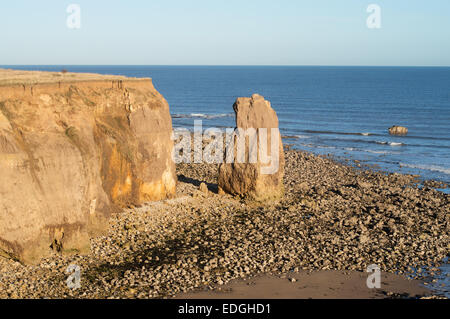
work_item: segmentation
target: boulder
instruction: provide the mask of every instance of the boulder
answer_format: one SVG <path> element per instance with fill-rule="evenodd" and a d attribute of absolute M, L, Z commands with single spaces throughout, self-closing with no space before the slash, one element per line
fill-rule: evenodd
<path fill-rule="evenodd" d="M 206 184 L 205 183 L 201 183 L 201 186 L 200 184 L 199 189 L 202 193 L 207 194 L 209 193 L 209 190 Z"/>
<path fill-rule="evenodd" d="M 408 129 L 406 127 L 398 126 L 394 126 L 390 128 L 389 129 L 389 134 L 394 135 L 407 135 L 408 133 Z"/>
<path fill-rule="evenodd" d="M 176 179 L 175 168 L 171 155 L 173 143 L 171 139 L 172 123 L 167 102 L 154 88 L 150 79 L 134 79 L 119 77 L 73 74 L 55 75 L 48 73 L 1 71 L 0 79 L 0 250 L 23 261 L 32 263 L 49 254 L 52 249 L 64 252 L 83 252 L 89 249 L 89 239 L 105 231 L 109 216 L 123 207 L 171 197 L 175 193 Z"/>
<path fill-rule="evenodd" d="M 284 168 L 285 162 L 282 142 L 278 127 L 278 118 L 275 111 L 271 106 L 270 102 L 266 101 L 262 96 L 256 94 L 249 98 L 238 98 L 233 107 L 236 114 L 236 130 L 227 145 L 232 145 L 228 149 L 225 159 L 225 163 L 221 164 L 219 170 L 219 178 L 218 183 L 219 189 L 219 193 L 227 193 L 262 202 L 277 200 L 283 196 L 284 189 L 283 184 Z M 252 139 L 248 134 L 245 138 L 245 161 L 240 161 L 238 146 L 240 144 L 239 140 L 244 136 L 242 132 L 251 132 L 253 128 L 256 136 L 253 141 L 257 141 L 257 150 L 255 154 L 251 152 Z M 252 161 L 250 153 L 256 155 Z M 267 137 L 267 141 L 264 141 L 264 133 Z M 261 147 L 265 145 L 266 151 Z"/>

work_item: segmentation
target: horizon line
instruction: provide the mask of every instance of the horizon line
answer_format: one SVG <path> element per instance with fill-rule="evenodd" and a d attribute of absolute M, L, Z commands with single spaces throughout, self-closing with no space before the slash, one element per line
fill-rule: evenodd
<path fill-rule="evenodd" d="M 127 66 L 134 67 L 146 66 L 185 67 L 400 67 L 407 67 L 411 68 L 415 67 L 420 68 L 450 68 L 450 65 L 328 65 L 322 64 L 313 65 L 279 64 L 0 64 L 0 67 L 35 66 Z"/>

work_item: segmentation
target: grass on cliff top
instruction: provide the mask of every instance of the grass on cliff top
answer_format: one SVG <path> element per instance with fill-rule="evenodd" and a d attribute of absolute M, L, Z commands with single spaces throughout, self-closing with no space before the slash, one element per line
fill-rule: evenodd
<path fill-rule="evenodd" d="M 89 73 L 52 72 L 30 71 L 0 69 L 0 86 L 17 85 L 28 85 L 44 83 L 53 83 L 66 82 L 83 81 L 106 80 L 119 80 L 136 79 L 134 78 L 129 78 L 124 76 L 104 75 Z"/>

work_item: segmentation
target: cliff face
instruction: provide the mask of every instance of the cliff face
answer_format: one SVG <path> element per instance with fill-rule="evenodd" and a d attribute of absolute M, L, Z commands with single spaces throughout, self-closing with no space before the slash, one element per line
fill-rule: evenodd
<path fill-rule="evenodd" d="M 126 205 L 167 198 L 175 193 L 176 180 L 175 169 L 171 154 L 173 144 L 171 140 L 172 124 L 167 102 L 154 88 L 150 79 L 99 78 L 78 80 L 72 79 L 49 83 L 27 84 L 10 83 L 0 87 L 0 250 L 28 262 L 32 262 L 48 254 L 50 249 L 68 251 L 84 251 L 89 248 L 89 238 L 103 231 L 111 213 Z"/>

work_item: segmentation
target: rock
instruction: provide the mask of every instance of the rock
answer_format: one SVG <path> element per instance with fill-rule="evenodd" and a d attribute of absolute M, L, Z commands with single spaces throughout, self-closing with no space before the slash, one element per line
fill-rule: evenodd
<path fill-rule="evenodd" d="M 307 182 L 304 182 L 300 183 L 297 187 L 300 191 L 305 193 L 305 192 L 309 191 L 311 187 L 310 186 Z"/>
<path fill-rule="evenodd" d="M 238 98 L 233 107 L 236 114 L 236 122 L 237 128 L 233 137 L 234 147 L 231 152 L 234 159 L 232 164 L 226 155 L 226 162 L 219 167 L 219 189 L 225 192 L 233 195 L 237 195 L 258 201 L 269 201 L 281 199 L 284 191 L 283 184 L 284 168 L 285 162 L 282 142 L 278 127 L 278 118 L 270 103 L 261 96 L 256 94 L 249 98 Z M 258 145 L 254 153 L 254 161 L 251 160 L 250 151 L 250 137 L 245 138 L 245 157 L 244 161 L 238 162 L 239 155 L 238 148 L 240 138 L 238 132 L 239 129 L 249 132 L 255 128 L 255 139 Z M 264 140 L 264 130 L 260 129 L 266 129 L 266 145 L 267 152 L 261 152 L 261 139 Z M 265 154 L 268 158 L 268 161 L 263 161 L 261 153 Z"/>
<path fill-rule="evenodd" d="M 200 184 L 199 190 L 203 193 L 208 194 L 209 192 L 207 185 L 205 183 L 201 183 L 201 186 Z"/>
<path fill-rule="evenodd" d="M 408 133 L 408 129 L 405 127 L 398 126 L 394 126 L 390 128 L 389 129 L 389 134 L 394 135 L 407 135 Z"/>
<path fill-rule="evenodd" d="M 67 83 L 58 78 L 51 80 L 52 73 L 40 72 L 0 71 L 0 83 L 11 77 L 12 81 L 21 75 L 21 83 L 0 86 L 0 162 L 2 181 L 0 188 L 0 249 L 24 261 L 31 262 L 50 253 L 49 246 L 65 251 L 85 251 L 89 249 L 89 238 L 103 231 L 111 213 L 129 205 L 134 205 L 145 201 L 158 200 L 172 196 L 175 191 L 175 169 L 171 154 L 172 123 L 167 102 L 154 88 L 150 79 L 132 79 L 93 75 L 73 75 Z M 26 85 L 28 77 L 45 78 L 45 84 Z"/>
<path fill-rule="evenodd" d="M 361 181 L 358 181 L 357 184 L 359 188 L 363 189 L 367 189 L 371 187 L 372 185 L 369 183 Z"/>

